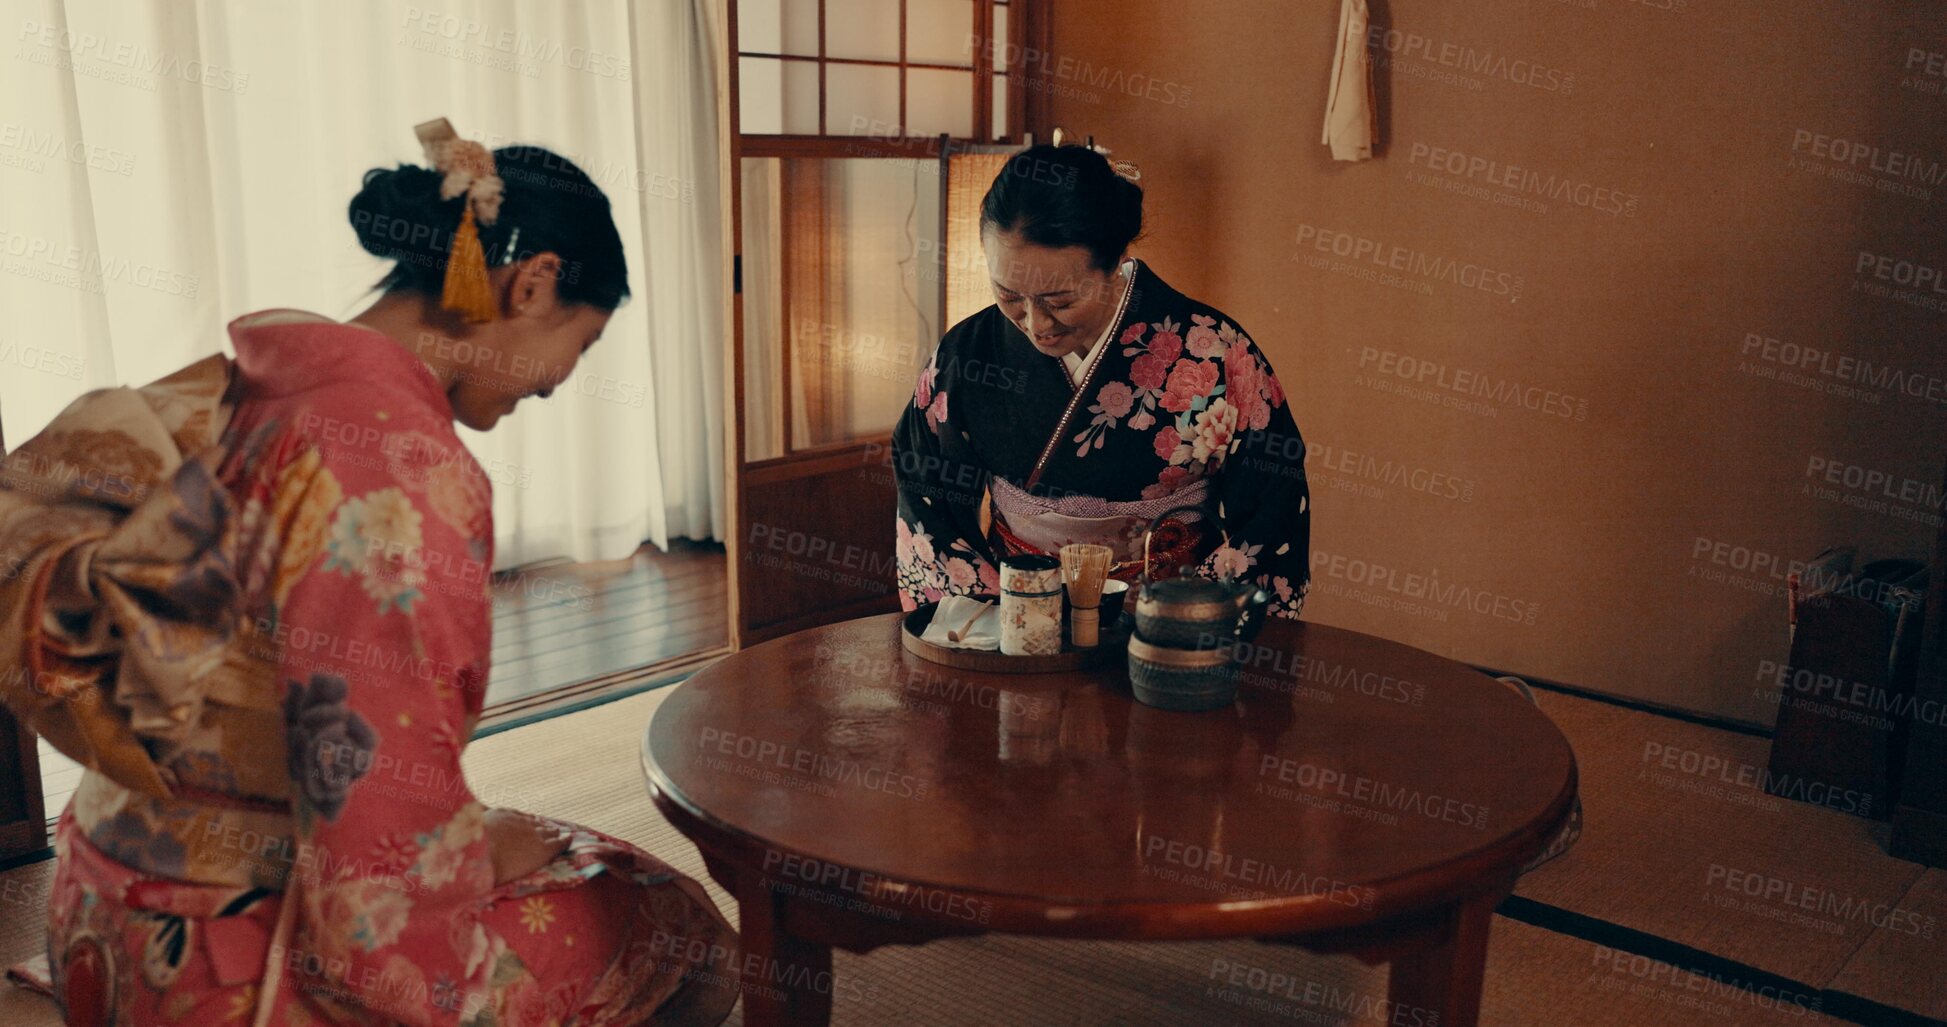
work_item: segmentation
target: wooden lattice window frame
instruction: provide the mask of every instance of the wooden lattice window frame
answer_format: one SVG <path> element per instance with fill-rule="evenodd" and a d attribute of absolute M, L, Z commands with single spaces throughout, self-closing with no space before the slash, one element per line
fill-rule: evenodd
<path fill-rule="evenodd" d="M 1032 62 L 1018 61 L 1007 71 L 998 70 L 994 60 L 997 44 L 1008 54 L 1025 55 L 1046 36 L 1044 0 L 974 0 L 974 34 L 979 43 L 973 47 L 971 64 L 959 65 L 908 59 L 908 29 L 912 0 L 897 0 L 899 16 L 899 58 L 892 60 L 827 56 L 827 0 L 815 0 L 818 13 L 818 55 L 746 50 L 735 44 L 731 59 L 739 65 L 746 57 L 817 66 L 817 133 L 749 133 L 734 125 L 740 156 L 914 157 L 921 154 L 939 157 L 939 137 L 903 135 L 909 117 L 908 100 L 909 70 L 972 72 L 973 137 L 947 137 L 951 145 L 1014 144 L 1031 131 L 1038 116 L 1037 92 L 1029 82 L 1035 77 Z M 835 64 L 897 69 L 899 136 L 829 133 L 828 69 Z M 993 134 L 995 80 L 1009 81 L 1003 133 Z M 1006 39 L 994 38 L 994 7 L 1009 8 Z M 728 28 L 733 44 L 739 43 L 736 4 L 731 5 Z M 734 96 L 729 108 L 732 118 L 741 118 L 741 105 Z"/>

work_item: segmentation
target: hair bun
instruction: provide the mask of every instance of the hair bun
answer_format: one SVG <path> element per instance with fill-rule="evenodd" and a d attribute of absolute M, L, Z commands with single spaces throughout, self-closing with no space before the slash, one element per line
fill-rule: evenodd
<path fill-rule="evenodd" d="M 1115 172 L 1108 158 L 1098 151 L 1079 144 L 1041 144 L 1016 152 L 1003 166 L 982 202 L 982 226 L 1022 233 L 1029 243 L 1050 248 L 1086 247 L 1096 270 L 1111 274 L 1131 243 L 1140 237 L 1143 225 L 1143 191 L 1140 185 Z"/>
<path fill-rule="evenodd" d="M 362 248 L 378 257 L 419 265 L 443 262 L 447 241 L 459 219 L 458 206 L 464 199 L 441 200 L 439 193 L 443 176 L 436 171 L 413 165 L 401 165 L 394 169 L 375 168 L 366 173 L 361 188 L 349 204 L 349 219 Z"/>
<path fill-rule="evenodd" d="M 503 185 L 501 213 L 492 225 L 476 225 L 478 240 L 491 270 L 518 260 L 547 252 L 561 261 L 554 285 L 561 300 L 615 310 L 629 295 L 626 255 L 606 195 L 587 173 L 565 157 L 538 146 L 519 145 L 493 150 L 494 168 Z M 396 263 L 375 286 L 386 291 L 406 290 L 437 299 L 443 298 L 446 268 L 467 201 L 464 195 L 441 199 L 444 173 L 422 166 L 405 164 L 368 171 L 349 205 L 349 220 L 363 250 Z"/>
<path fill-rule="evenodd" d="M 1070 143 L 1081 152 L 1077 159 L 1086 169 L 1086 195 L 1096 197 L 1101 211 L 1102 238 L 1106 249 L 1125 250 L 1142 236 L 1144 217 L 1144 192 L 1140 183 L 1116 171 L 1116 162 L 1100 151 L 1086 146 Z"/>
<path fill-rule="evenodd" d="M 1144 191 L 1139 182 L 1115 173 L 1115 180 L 1120 186 L 1114 193 L 1120 200 L 1122 222 L 1128 233 L 1128 243 L 1132 243 L 1142 236 L 1144 213 Z"/>

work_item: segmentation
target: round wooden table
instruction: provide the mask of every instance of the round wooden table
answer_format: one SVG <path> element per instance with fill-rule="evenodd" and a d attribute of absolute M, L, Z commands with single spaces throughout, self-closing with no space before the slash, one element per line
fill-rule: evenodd
<path fill-rule="evenodd" d="M 1398 643 L 1315 624 L 1275 621 L 1244 655 L 1243 683 L 1233 708 L 1205 713 L 1161 712 L 1133 701 L 1121 662 L 1096 671 L 1033 675 L 987 674 L 935 665 L 902 650 L 897 614 L 813 629 L 730 655 L 679 686 L 662 704 L 644 736 L 643 763 L 656 806 L 701 849 L 710 872 L 739 902 L 746 1024 L 827 1024 L 834 995 L 848 994 L 830 970 L 833 945 L 854 951 L 992 931 L 1091 939 L 1253 938 L 1392 963 L 1390 1000 L 1429 1023 L 1476 1022 L 1492 910 L 1567 820 L 1576 791 L 1576 761 L 1563 735 L 1535 708 L 1496 680 L 1463 665 Z"/>

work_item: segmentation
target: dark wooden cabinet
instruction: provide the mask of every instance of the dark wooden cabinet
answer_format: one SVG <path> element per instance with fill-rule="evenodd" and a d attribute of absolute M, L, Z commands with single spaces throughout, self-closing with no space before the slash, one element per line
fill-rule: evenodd
<path fill-rule="evenodd" d="M 1938 532 L 1931 568 L 1918 671 L 1910 715 L 1910 732 L 1904 758 L 1905 771 L 1900 798 L 1893 815 L 1889 847 L 1891 855 L 1932 866 L 1947 866 L 1947 502 L 1942 505 L 1943 520 Z"/>
<path fill-rule="evenodd" d="M 1917 607 L 1880 601 L 1877 577 L 1863 577 L 1859 586 L 1811 595 L 1797 602 L 1788 666 L 1791 681 L 1838 682 L 1838 688 L 1784 689 L 1776 722 L 1764 787 L 1772 794 L 1820 802 L 1832 809 L 1881 820 L 1890 818 L 1899 789 L 1909 724 L 1898 712 L 1911 703 L 1921 615 Z M 1919 571 L 1918 564 L 1910 561 L 1903 565 L 1908 574 Z"/>
<path fill-rule="evenodd" d="M 0 860 L 7 860 L 41 850 L 47 846 L 46 815 L 35 737 L 4 712 L 0 710 Z"/>

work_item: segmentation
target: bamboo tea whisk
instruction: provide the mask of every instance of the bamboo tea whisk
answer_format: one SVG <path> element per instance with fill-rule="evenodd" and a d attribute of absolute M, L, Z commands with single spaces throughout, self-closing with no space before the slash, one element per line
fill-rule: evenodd
<path fill-rule="evenodd" d="M 1071 611 L 1071 636 L 1073 644 L 1079 648 L 1092 648 L 1099 644 L 1099 608 L 1102 591 L 1109 572 L 1114 552 L 1109 546 L 1092 544 L 1070 544 L 1060 548 L 1063 581 L 1067 590 Z"/>

